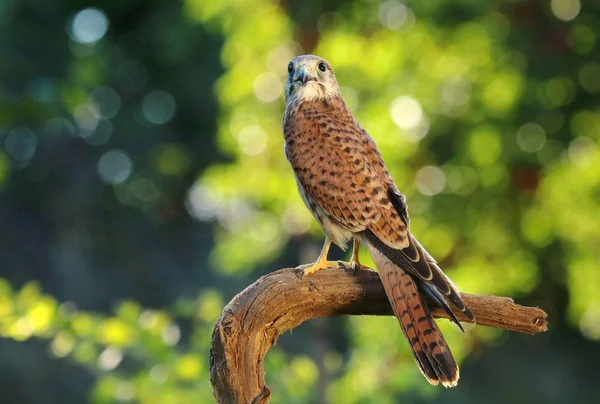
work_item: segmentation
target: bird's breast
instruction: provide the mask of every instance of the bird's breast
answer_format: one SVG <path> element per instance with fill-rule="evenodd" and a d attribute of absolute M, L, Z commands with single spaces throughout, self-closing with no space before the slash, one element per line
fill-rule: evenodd
<path fill-rule="evenodd" d="M 286 142 L 286 149 L 302 147 L 304 151 L 317 149 L 330 152 L 346 152 L 350 149 L 355 149 L 362 144 L 362 132 L 346 108 L 336 107 L 330 104 L 323 106 L 319 104 L 305 105 L 301 104 L 289 107 L 284 119 L 284 134 Z"/>

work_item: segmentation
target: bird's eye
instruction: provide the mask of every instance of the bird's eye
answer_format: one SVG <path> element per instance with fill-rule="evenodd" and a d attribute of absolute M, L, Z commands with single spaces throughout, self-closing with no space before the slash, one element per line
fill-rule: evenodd
<path fill-rule="evenodd" d="M 320 71 L 325 72 L 327 69 L 327 67 L 325 63 L 324 62 L 320 62 L 318 66 L 319 70 L 322 70 Z"/>
<path fill-rule="evenodd" d="M 288 66 L 288 73 L 292 73 L 294 71 L 294 67 L 293 63 L 290 62 Z"/>

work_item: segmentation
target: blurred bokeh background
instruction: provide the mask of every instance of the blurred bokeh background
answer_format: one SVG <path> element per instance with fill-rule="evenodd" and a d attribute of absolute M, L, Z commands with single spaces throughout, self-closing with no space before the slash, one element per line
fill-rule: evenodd
<path fill-rule="evenodd" d="M 356 318 L 316 319 L 283 336 L 267 357 L 266 369 L 274 403 L 543 403 L 592 402 L 600 397 L 600 157 L 600 46 L 600 2 L 596 0 L 506 1 L 433 0 L 415 1 L 334 0 L 319 2 L 260 0 L 1 0 L 0 5 L 0 399 L 1 403 L 184 403 L 213 401 L 207 370 L 211 328 L 225 303 L 259 276 L 279 268 L 310 262 L 317 256 L 323 236 L 298 197 L 292 173 L 284 158 L 281 125 L 283 109 L 282 91 L 288 60 L 300 53 L 317 53 L 333 63 L 346 101 L 377 143 L 411 210 L 413 232 L 438 260 L 464 292 L 513 296 L 519 303 L 543 307 L 550 315 L 551 332 L 533 337 L 470 326 L 465 336 L 445 321 L 440 324 L 462 366 L 460 387 L 451 391 L 430 387 L 420 375 L 394 318 Z"/>

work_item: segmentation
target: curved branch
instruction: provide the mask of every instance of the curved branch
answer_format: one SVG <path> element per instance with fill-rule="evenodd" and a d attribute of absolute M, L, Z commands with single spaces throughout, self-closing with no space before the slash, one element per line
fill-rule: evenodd
<path fill-rule="evenodd" d="M 367 270 L 359 270 L 354 274 L 331 268 L 305 277 L 301 269 L 283 269 L 263 276 L 236 296 L 226 305 L 213 331 L 210 361 L 211 381 L 217 403 L 265 403 L 269 402 L 270 390 L 265 384 L 263 362 L 266 353 L 280 335 L 309 319 L 317 317 L 347 315 L 393 315 L 378 274 Z M 478 324 L 531 334 L 547 331 L 547 314 L 539 308 L 526 307 L 515 304 L 512 299 L 504 297 L 461 294 L 477 318 Z M 449 318 L 443 310 L 430 304 L 432 314 L 437 318 Z M 459 320 L 467 320 L 459 315 Z"/>

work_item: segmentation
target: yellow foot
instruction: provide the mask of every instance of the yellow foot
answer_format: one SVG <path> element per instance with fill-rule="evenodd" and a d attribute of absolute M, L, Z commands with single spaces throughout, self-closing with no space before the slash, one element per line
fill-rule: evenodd
<path fill-rule="evenodd" d="M 298 267 L 304 270 L 304 275 L 308 275 L 323 269 L 332 268 L 336 268 L 341 266 L 341 262 L 335 261 L 320 260 L 314 263 L 306 265 L 302 265 Z"/>
<path fill-rule="evenodd" d="M 373 271 L 373 269 L 367 266 L 360 264 L 359 259 L 359 250 L 360 244 L 359 240 L 355 238 L 354 241 L 353 246 L 352 257 L 350 263 L 348 263 L 348 267 L 352 269 L 353 270 L 353 274 L 356 274 L 357 269 L 368 270 Z"/>

